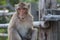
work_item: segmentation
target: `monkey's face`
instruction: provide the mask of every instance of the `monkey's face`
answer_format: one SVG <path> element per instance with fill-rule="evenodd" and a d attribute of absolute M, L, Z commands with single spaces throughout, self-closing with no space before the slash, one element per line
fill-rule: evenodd
<path fill-rule="evenodd" d="M 18 13 L 22 16 L 26 14 L 27 14 L 28 10 L 27 8 L 18 8 Z"/>
<path fill-rule="evenodd" d="M 17 12 L 18 12 L 19 15 L 17 15 L 21 18 L 19 19 L 23 19 L 27 16 L 28 12 L 28 9 L 26 8 L 18 8 Z"/>

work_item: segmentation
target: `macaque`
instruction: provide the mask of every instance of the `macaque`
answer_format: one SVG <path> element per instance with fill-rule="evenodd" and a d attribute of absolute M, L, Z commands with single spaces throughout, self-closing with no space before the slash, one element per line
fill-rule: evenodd
<path fill-rule="evenodd" d="M 16 13 L 14 14 L 13 15 L 10 21 L 8 28 L 8 40 L 37 40 L 37 34 L 38 30 L 35 28 L 33 28 L 33 18 L 31 14 L 29 12 L 29 8 L 27 4 L 23 3 L 19 3 L 17 9 L 16 8 Z"/>

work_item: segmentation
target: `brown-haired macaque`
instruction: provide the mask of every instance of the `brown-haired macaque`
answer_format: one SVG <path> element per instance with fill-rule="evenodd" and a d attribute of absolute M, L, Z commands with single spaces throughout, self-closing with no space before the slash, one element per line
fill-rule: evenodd
<path fill-rule="evenodd" d="M 33 28 L 33 18 L 32 15 L 28 12 L 29 9 L 26 4 L 23 3 L 23 4 L 20 3 L 17 9 L 16 9 L 17 12 L 12 16 L 12 19 L 11 19 L 8 27 L 8 40 L 37 40 L 37 33 L 38 32 L 37 29 Z M 24 5 L 23 4 L 24 4 Z M 22 5 L 22 6 L 21 5 Z"/>

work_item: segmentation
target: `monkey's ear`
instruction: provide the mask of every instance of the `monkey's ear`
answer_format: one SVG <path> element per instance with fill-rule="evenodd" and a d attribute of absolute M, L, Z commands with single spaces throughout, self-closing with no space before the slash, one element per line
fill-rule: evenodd
<path fill-rule="evenodd" d="M 28 5 L 28 8 L 30 8 L 30 5 Z"/>
<path fill-rule="evenodd" d="M 16 10 L 20 7 L 18 5 L 20 4 L 15 4 L 15 10 Z"/>
<path fill-rule="evenodd" d="M 27 3 L 28 7 L 28 9 L 29 9 L 31 5 L 29 4 L 31 3 Z"/>

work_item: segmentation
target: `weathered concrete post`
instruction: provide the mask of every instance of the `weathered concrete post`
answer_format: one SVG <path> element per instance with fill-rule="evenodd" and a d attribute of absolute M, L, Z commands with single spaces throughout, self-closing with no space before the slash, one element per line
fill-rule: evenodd
<path fill-rule="evenodd" d="M 60 21 L 51 21 L 47 20 L 49 21 L 45 20 L 47 22 L 44 24 L 48 24 L 49 22 L 49 26 L 46 28 L 42 28 L 41 24 L 40 27 L 39 36 L 39 40 L 60 40 L 59 36 L 60 38 L 60 30 L 59 32 L 60 28 L 59 30 L 60 27 L 59 23 L 60 25 Z M 40 0 L 39 3 L 40 7 L 39 5 L 40 9 L 40 21 L 44 21 L 43 18 L 46 14 L 47 13 L 48 15 L 47 9 L 51 9 L 52 12 L 52 9 L 56 9 L 57 4 L 56 6 L 57 2 L 56 0 Z M 54 13 L 53 12 L 53 14 L 54 14 Z"/>

